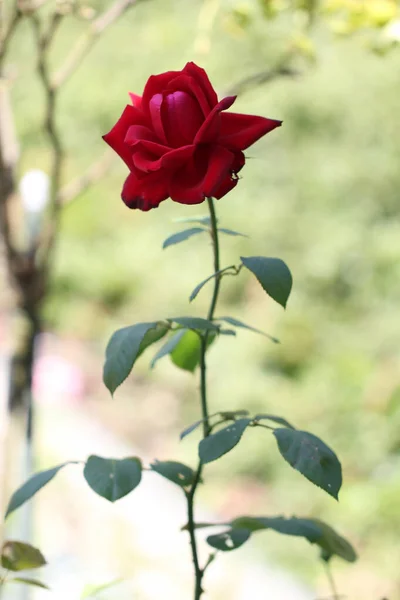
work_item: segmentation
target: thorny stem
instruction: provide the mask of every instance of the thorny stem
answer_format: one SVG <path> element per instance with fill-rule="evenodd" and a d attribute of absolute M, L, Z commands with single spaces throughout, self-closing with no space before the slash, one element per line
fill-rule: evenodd
<path fill-rule="evenodd" d="M 206 569 L 210 562 L 209 560 L 203 568 L 200 567 L 195 532 L 194 507 L 194 496 L 201 478 L 202 470 L 202 464 L 200 460 L 198 467 L 193 483 L 190 490 L 187 494 L 188 516 L 188 528 L 195 574 L 195 585 L 194 600 L 199 600 L 203 592 L 202 585 L 202 580 Z M 207 316 L 208 321 L 213 319 L 218 297 L 221 277 L 220 268 L 219 244 L 216 214 L 212 198 L 207 199 L 210 214 L 211 236 L 214 260 L 214 273 L 217 273 L 214 279 L 214 287 L 211 301 Z M 200 394 L 203 423 L 203 438 L 207 437 L 211 432 L 207 402 L 206 367 L 206 362 L 205 358 L 208 339 L 208 331 L 201 338 L 200 367 Z"/>

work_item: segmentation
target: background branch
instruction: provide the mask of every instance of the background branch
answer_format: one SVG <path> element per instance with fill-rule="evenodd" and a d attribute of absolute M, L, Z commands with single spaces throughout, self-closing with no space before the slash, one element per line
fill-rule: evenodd
<path fill-rule="evenodd" d="M 30 10 L 32 11 L 36 11 L 50 1 L 48 0 L 37 0 L 35 1 L 33 0 L 30 5 Z"/>
<path fill-rule="evenodd" d="M 109 171 L 114 162 L 114 156 L 107 150 L 100 159 L 88 168 L 86 172 L 81 176 L 76 178 L 66 185 L 62 187 L 58 195 L 58 200 L 59 204 L 64 206 L 74 200 L 92 185 L 104 177 Z"/>
<path fill-rule="evenodd" d="M 31 410 L 26 403 L 30 396 L 29 390 L 32 376 L 35 340 L 43 328 L 41 308 L 47 293 L 53 255 L 59 229 L 61 207 L 71 201 L 107 172 L 112 162 L 112 155 L 108 153 L 95 163 L 82 175 L 61 189 L 64 152 L 61 136 L 56 123 L 60 87 L 73 72 L 101 34 L 139 0 L 117 0 L 91 23 L 89 30 L 72 51 L 60 71 L 61 77 L 53 79 L 49 66 L 49 59 L 55 35 L 65 13 L 56 7 L 49 15 L 40 16 L 38 10 L 48 0 L 37 0 L 23 5 L 17 0 L 13 3 L 8 23 L 3 29 L 3 35 L 0 39 L 0 69 L 19 20 L 23 17 L 29 18 L 33 25 L 38 56 L 37 71 L 45 93 L 44 127 L 50 143 L 51 153 L 49 210 L 44 220 L 41 233 L 28 252 L 13 246 L 9 206 L 11 198 L 16 198 L 17 188 L 15 169 L 18 155 L 16 142 L 9 130 L 13 121 L 6 83 L 0 80 L 0 231 L 5 244 L 7 266 L 18 295 L 18 304 L 26 318 L 28 327 L 20 340 L 19 348 L 13 358 L 9 404 L 10 408 L 24 407 L 28 409 L 28 431 L 32 431 Z M 19 378 L 14 377 L 17 370 L 20 374 Z"/>
<path fill-rule="evenodd" d="M 42 33 L 41 22 L 37 14 L 33 13 L 32 20 L 37 41 L 38 57 L 38 61 L 37 70 L 44 89 L 46 98 L 45 121 L 44 127 L 48 135 L 52 150 L 52 163 L 50 177 L 50 213 L 48 222 L 42 233 L 41 239 L 39 241 L 39 246 L 42 251 L 44 263 L 43 267 L 47 270 L 49 264 L 58 226 L 60 205 L 58 199 L 58 192 L 61 180 L 61 174 L 63 159 L 63 151 L 62 144 L 59 133 L 56 126 L 57 90 L 53 87 L 48 66 L 48 55 L 54 35 L 62 19 L 62 14 L 58 13 L 54 13 L 51 18 L 47 30 Z"/>
<path fill-rule="evenodd" d="M 296 77 L 302 74 L 299 71 L 287 66 L 282 65 L 268 70 L 264 70 L 244 78 L 235 83 L 226 91 L 224 95 L 239 95 L 254 87 L 262 85 L 283 77 Z"/>
<path fill-rule="evenodd" d="M 15 134 L 13 119 L 9 96 L 9 85 L 4 81 L 0 79 L 0 232 L 2 236 L 5 247 L 7 260 L 9 265 L 15 265 L 17 254 L 12 242 L 9 212 L 9 205 L 16 188 L 15 177 L 15 170 L 18 159 L 18 146 Z M 10 271 L 14 270 L 10 267 Z"/>
<path fill-rule="evenodd" d="M 80 64 L 82 60 L 92 47 L 98 38 L 102 33 L 131 7 L 140 0 L 116 0 L 109 9 L 92 21 L 88 29 L 77 41 L 64 63 L 55 74 L 53 80 L 53 87 L 57 88 L 63 85 Z"/>
<path fill-rule="evenodd" d="M 8 405 L 0 406 L 2 428 L 0 432 L 0 457 L 5 460 L 7 432 L 5 428 L 11 411 L 19 410 L 26 428 L 27 456 L 32 457 L 32 446 L 34 430 L 32 391 L 31 393 L 36 341 L 43 329 L 42 305 L 48 291 L 49 274 L 51 270 L 52 257 L 59 230 L 59 218 L 62 206 L 71 201 L 106 173 L 111 165 L 113 157 L 109 152 L 95 163 L 82 175 L 61 189 L 64 152 L 61 136 L 57 128 L 58 98 L 61 86 L 72 74 L 99 36 L 138 0 L 117 0 L 103 13 L 92 22 L 87 33 L 79 40 L 53 81 L 49 66 L 49 57 L 55 35 L 64 15 L 57 6 L 45 15 L 39 16 L 38 10 L 50 0 L 11 1 L 9 14 L 5 15 L 5 0 L 0 0 L 0 232 L 4 245 L 7 270 L 16 290 L 18 296 L 16 307 L 20 308 L 25 319 L 25 326 L 17 338 L 17 346 L 11 359 Z M 10 204 L 17 199 L 16 167 L 19 157 L 18 143 L 14 129 L 10 90 L 11 83 L 4 78 L 4 64 L 10 48 L 10 43 L 19 23 L 24 18 L 30 19 L 33 25 L 37 52 L 37 72 L 45 93 L 44 127 L 49 140 L 51 157 L 50 180 L 50 209 L 45 218 L 45 225 L 39 237 L 28 251 L 17 246 L 14 241 L 16 237 L 11 220 Z M 5 490 L 5 465 L 0 461 L 0 490 Z M 29 459 L 25 468 L 24 478 L 29 475 L 31 464 Z M 0 512 L 2 502 L 0 497 Z"/>
<path fill-rule="evenodd" d="M 5 12 L 5 8 L 4 3 L 0 0 L 0 77 L 2 73 L 2 67 L 5 56 L 8 49 L 9 43 L 12 37 L 16 27 L 23 15 L 20 9 L 18 0 L 15 0 L 12 7 L 12 12 L 9 23 L 6 23 Z"/>

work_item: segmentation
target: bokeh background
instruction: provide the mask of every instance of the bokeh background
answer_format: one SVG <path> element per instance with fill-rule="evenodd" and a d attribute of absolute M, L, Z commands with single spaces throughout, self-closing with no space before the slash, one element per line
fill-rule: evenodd
<path fill-rule="evenodd" d="M 67 155 L 64 182 L 82 174 L 106 150 L 100 136 L 110 129 L 126 104 L 128 90 L 140 94 L 149 75 L 182 67 L 190 59 L 205 67 L 218 93 L 239 92 L 234 110 L 283 119 L 283 126 L 254 145 L 237 188 L 216 204 L 221 225 L 249 234 L 247 238 L 225 237 L 222 241 L 222 265 L 234 264 L 240 255 L 279 256 L 290 266 L 295 282 L 286 313 L 271 301 L 249 275 L 224 279 L 219 314 L 230 314 L 281 339 L 278 346 L 247 331 L 219 341 L 208 351 L 211 410 L 238 408 L 283 415 L 300 428 L 312 431 L 334 448 L 343 463 L 344 481 L 339 504 L 303 479 L 280 459 L 273 440 L 257 429 L 248 433 L 234 451 L 207 469 L 207 483 L 199 493 L 200 510 L 222 521 L 240 514 L 313 516 L 327 521 L 354 544 L 360 559 L 353 566 L 334 560 L 333 568 L 338 589 L 345 598 L 360 600 L 399 600 L 400 472 L 400 215 L 399 6 L 391 1 L 286 2 L 282 0 L 150 0 L 139 2 L 105 31 L 60 93 L 57 121 Z M 167 201 L 149 213 L 129 211 L 118 198 L 126 169 L 117 160 L 102 178 L 64 208 L 49 293 L 44 308 L 46 330 L 37 349 L 33 394 L 37 408 L 36 469 L 92 454 L 124 456 L 133 452 L 148 459 L 176 459 L 195 465 L 197 434 L 178 444 L 179 432 L 199 417 L 197 376 L 178 369 L 166 358 L 149 371 L 154 346 L 139 360 L 131 377 L 111 400 L 100 379 L 104 349 L 112 331 L 127 324 L 182 314 L 205 315 L 210 290 L 205 287 L 191 307 L 187 302 L 191 290 L 211 272 L 211 248 L 201 236 L 162 251 L 162 240 L 182 227 L 177 219 L 207 214 L 204 206 L 186 207 Z M 191 575 L 185 535 L 175 527 L 185 521 L 184 509 L 167 485 L 142 497 L 141 489 L 114 506 L 97 497 L 86 487 L 78 467 L 70 467 L 34 500 L 34 538 L 51 564 L 42 574 L 55 584 L 45 597 L 79 598 L 83 584 L 121 579 L 126 582 L 99 594 L 98 598 L 187 598 Z M 284 574 L 283 581 L 297 581 L 293 598 L 323 598 L 331 593 L 316 549 L 305 542 L 264 532 L 223 561 L 224 583 L 210 575 L 209 598 L 236 597 L 238 583 L 231 590 L 233 571 L 255 569 Z M 43 131 L 43 93 L 35 71 L 35 45 L 30 24 L 22 23 L 11 44 L 7 66 L 12 76 L 12 103 L 21 150 L 19 175 L 34 167 L 49 171 L 49 143 Z M 89 2 L 65 18 L 57 34 L 51 63 L 57 65 L 95 15 L 110 6 L 110 1 Z M 4 377 L 18 329 L 13 293 L 2 268 L 1 341 Z M 285 596 L 247 587 L 240 598 L 290 598 Z M 16 468 L 10 474 L 14 486 L 19 482 Z"/>

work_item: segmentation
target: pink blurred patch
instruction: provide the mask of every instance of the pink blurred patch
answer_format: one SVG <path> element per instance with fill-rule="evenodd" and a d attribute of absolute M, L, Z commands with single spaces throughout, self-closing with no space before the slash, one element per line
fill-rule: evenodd
<path fill-rule="evenodd" d="M 78 402 L 82 400 L 85 392 L 85 385 L 83 373 L 76 365 L 62 357 L 54 355 L 45 355 L 38 357 L 34 371 L 33 378 L 33 390 L 36 400 L 43 403 L 65 403 Z"/>

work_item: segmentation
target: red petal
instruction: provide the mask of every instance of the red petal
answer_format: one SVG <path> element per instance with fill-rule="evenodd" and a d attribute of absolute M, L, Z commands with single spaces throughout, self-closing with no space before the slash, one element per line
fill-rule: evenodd
<path fill-rule="evenodd" d="M 210 113 L 213 107 L 210 103 L 204 91 L 197 81 L 193 77 L 182 74 L 171 81 L 168 85 L 166 92 L 184 91 L 192 96 L 198 103 L 205 118 Z"/>
<path fill-rule="evenodd" d="M 236 186 L 238 182 L 237 178 L 232 177 L 232 175 L 227 175 L 220 185 L 214 192 L 213 197 L 217 199 L 219 199 L 226 195 L 229 192 Z"/>
<path fill-rule="evenodd" d="M 193 155 L 195 148 L 194 146 L 185 146 L 171 151 L 168 149 L 160 158 L 148 151 L 142 149 L 134 153 L 133 160 L 135 167 L 145 172 L 153 172 L 163 169 L 164 175 L 168 169 L 169 173 L 179 168 Z"/>
<path fill-rule="evenodd" d="M 231 96 L 223 99 L 215 106 L 208 116 L 199 130 L 194 140 L 194 144 L 201 144 L 213 142 L 217 139 L 220 133 L 220 124 L 221 112 L 229 108 L 234 102 L 237 96 Z"/>
<path fill-rule="evenodd" d="M 219 187 L 226 177 L 231 171 L 234 158 L 233 154 L 225 148 L 218 146 L 213 149 L 213 153 L 210 157 L 207 174 L 204 184 L 204 192 L 207 197 L 214 196 L 215 190 Z"/>
<path fill-rule="evenodd" d="M 150 140 L 137 140 L 133 146 L 133 151 L 143 150 L 148 153 L 152 154 L 158 158 L 171 151 L 171 148 L 169 147 Z"/>
<path fill-rule="evenodd" d="M 177 91 L 169 94 L 164 94 L 164 99 L 162 111 L 162 115 L 164 128 L 168 142 L 173 147 L 178 147 L 192 143 L 204 120 L 204 117 L 197 101 L 189 94 L 183 91 Z"/>
<path fill-rule="evenodd" d="M 132 164 L 131 150 L 127 144 L 125 144 L 125 139 L 128 129 L 133 125 L 144 124 L 144 119 L 142 114 L 137 109 L 130 105 L 127 105 L 120 118 L 110 132 L 103 136 L 103 138 L 106 142 L 125 162 L 128 166 L 130 168 Z"/>
<path fill-rule="evenodd" d="M 216 93 L 204 69 L 200 68 L 196 64 L 192 62 L 188 62 L 182 71 L 184 73 L 189 75 L 195 79 L 201 87 L 205 94 L 208 102 L 209 110 L 211 110 L 218 102 L 218 98 Z"/>
<path fill-rule="evenodd" d="M 158 207 L 163 200 L 167 199 L 169 195 L 168 190 L 168 181 L 158 173 L 153 173 L 139 179 L 132 173 L 130 173 L 124 184 L 122 192 L 122 199 L 129 208 L 136 208 L 145 211 Z"/>
<path fill-rule="evenodd" d="M 151 76 L 148 80 L 145 86 L 142 98 L 142 105 L 144 110 L 147 110 L 151 99 L 154 95 L 162 93 L 166 88 L 169 82 L 180 74 L 180 72 L 174 71 L 171 71 L 160 74 Z"/>
<path fill-rule="evenodd" d="M 146 127 L 142 125 L 132 125 L 128 130 L 125 137 L 124 142 L 129 145 L 132 146 L 140 141 L 144 140 L 148 140 L 154 142 L 158 139 L 157 138 L 153 131 Z"/>
<path fill-rule="evenodd" d="M 226 113 L 221 115 L 220 120 L 220 130 L 218 142 L 228 148 L 236 150 L 243 150 L 247 148 L 263 136 L 281 125 L 281 121 L 269 119 L 263 117 L 233 113 Z"/>
<path fill-rule="evenodd" d="M 243 153 L 244 152 L 238 151 L 236 152 L 235 153 L 235 157 L 231 168 L 233 173 L 236 174 L 242 169 L 245 163 L 245 157 Z"/>
<path fill-rule="evenodd" d="M 180 167 L 192 157 L 196 149 L 194 145 L 186 145 L 188 146 L 183 146 L 177 149 L 167 153 L 162 156 L 161 161 L 161 166 L 165 169 L 175 170 Z"/>
<path fill-rule="evenodd" d="M 153 96 L 149 103 L 149 108 L 151 120 L 154 130 L 158 137 L 161 142 L 167 143 L 166 137 L 163 125 L 161 114 L 161 109 L 163 101 L 163 96 L 161 93 Z"/>
<path fill-rule="evenodd" d="M 141 110 L 142 106 L 142 97 L 139 96 L 131 92 L 129 92 L 129 95 L 133 106 Z"/>
<path fill-rule="evenodd" d="M 207 196 L 211 197 L 230 173 L 232 165 L 234 161 L 234 155 L 226 149 L 220 146 L 216 146 L 210 150 L 209 148 L 199 148 L 194 156 L 192 161 L 176 173 L 171 182 L 170 193 L 171 199 L 182 204 L 194 204 L 201 203 Z"/>

